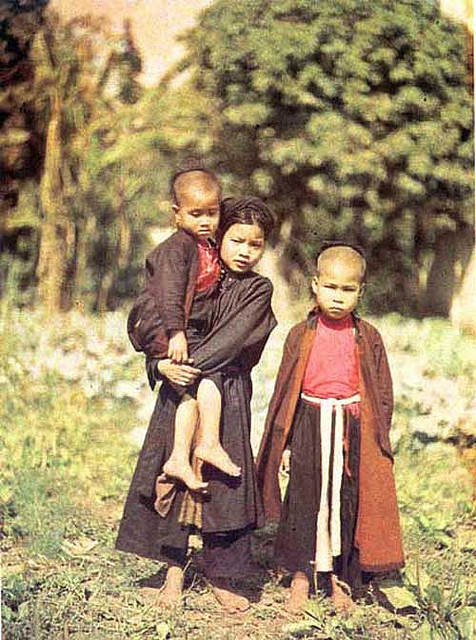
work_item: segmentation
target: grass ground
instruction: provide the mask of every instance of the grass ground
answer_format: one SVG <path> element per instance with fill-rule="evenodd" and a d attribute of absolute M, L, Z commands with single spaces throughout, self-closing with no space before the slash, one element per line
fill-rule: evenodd
<path fill-rule="evenodd" d="M 214 600 L 201 572 L 199 542 L 195 539 L 192 560 L 187 569 L 184 610 L 170 613 L 153 608 L 139 587 L 161 585 L 165 569 L 157 563 L 114 551 L 113 546 L 122 505 L 138 451 L 138 441 L 154 399 L 145 384 L 141 360 L 125 342 L 123 316 L 113 313 L 99 319 L 76 314 L 54 318 L 6 310 L 2 318 L 3 337 L 0 348 L 1 477 L 3 576 L 3 636 L 6 640 L 99 639 L 289 639 L 295 637 L 381 639 L 464 639 L 474 637 L 474 600 L 470 600 L 475 572 L 471 464 L 470 397 L 474 382 L 474 339 L 460 335 L 442 320 L 415 321 L 389 316 L 377 321 L 388 343 L 397 394 L 395 425 L 396 472 L 407 559 L 402 585 L 387 581 L 380 592 L 374 590 L 349 618 L 336 617 L 325 599 L 314 597 L 307 613 L 299 619 L 287 617 L 281 608 L 287 594 L 286 579 L 272 567 L 272 529 L 258 532 L 253 543 L 260 572 L 251 580 L 237 585 L 252 597 L 251 612 L 241 616 L 225 616 Z M 282 327 L 275 333 L 254 377 L 253 442 L 257 444 L 285 331 Z M 376 603 L 383 597 L 394 604 L 386 609 Z"/>

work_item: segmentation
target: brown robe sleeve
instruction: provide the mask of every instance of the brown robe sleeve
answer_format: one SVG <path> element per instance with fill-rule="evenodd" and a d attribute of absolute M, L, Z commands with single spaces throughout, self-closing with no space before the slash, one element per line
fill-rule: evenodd
<path fill-rule="evenodd" d="M 393 458 L 389 436 L 393 412 L 393 388 L 391 374 L 383 341 L 377 329 L 364 320 L 360 320 L 361 340 L 359 346 L 361 372 L 365 382 L 366 390 L 375 420 L 377 439 L 382 450 L 388 457 Z"/>
<path fill-rule="evenodd" d="M 374 348 L 374 353 L 375 365 L 377 373 L 377 383 L 379 388 L 380 402 L 383 419 L 383 425 L 387 432 L 390 430 L 393 413 L 394 403 L 392 378 L 385 348 L 383 341 L 379 333 L 377 333 Z"/>
<path fill-rule="evenodd" d="M 146 258 L 146 286 L 136 300 L 128 316 L 127 327 L 129 337 L 135 349 L 143 352 L 148 356 L 167 357 L 168 338 L 172 332 L 185 329 L 187 319 L 193 299 L 196 276 L 198 268 L 198 258 L 195 239 L 183 230 L 179 230 L 153 250 Z"/>
<path fill-rule="evenodd" d="M 146 258 L 146 290 L 154 299 L 166 333 L 169 337 L 175 331 L 184 331 L 186 327 L 186 312 L 185 305 L 192 262 L 197 253 L 196 243 L 191 235 L 179 230 L 163 243 Z"/>
<path fill-rule="evenodd" d="M 300 391 L 302 379 L 314 335 L 314 330 L 308 327 L 306 322 L 302 322 L 291 329 L 285 341 L 282 358 L 268 412 L 256 464 L 257 468 L 257 482 L 262 495 L 266 519 L 271 520 L 278 520 L 280 515 L 281 499 L 279 484 L 279 468 L 283 451 L 289 438 Z"/>

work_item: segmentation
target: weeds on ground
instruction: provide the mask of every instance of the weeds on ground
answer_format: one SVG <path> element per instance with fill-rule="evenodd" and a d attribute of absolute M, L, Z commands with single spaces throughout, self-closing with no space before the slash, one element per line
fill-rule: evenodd
<path fill-rule="evenodd" d="M 327 600 L 315 596 L 302 620 L 289 619 L 282 611 L 287 592 L 282 576 L 271 567 L 273 530 L 258 531 L 255 537 L 256 558 L 262 570 L 254 579 L 241 585 L 254 600 L 250 613 L 241 617 L 224 617 L 215 604 L 196 561 L 187 570 L 184 612 L 167 613 L 154 607 L 141 594 L 140 585 L 159 585 L 164 575 L 159 564 L 113 551 L 115 533 L 139 446 L 128 437 L 138 425 L 138 397 L 148 397 L 141 362 L 126 343 L 120 314 L 96 320 L 79 314 L 48 320 L 38 314 L 15 314 L 7 319 L 16 327 L 15 336 L 5 337 L 0 346 L 0 447 L 3 452 L 0 491 L 3 505 L 3 631 L 8 640 L 72 638 L 109 639 L 169 638 L 203 640 L 315 638 L 393 640 L 461 640 L 473 637 L 474 605 L 471 594 L 472 576 L 476 574 L 474 558 L 474 521 L 470 477 L 461 462 L 461 450 L 436 432 L 425 445 L 413 426 L 423 414 L 445 420 L 444 406 L 434 401 L 431 414 L 424 414 L 423 396 L 439 397 L 439 384 L 455 385 L 465 411 L 466 390 L 474 375 L 468 341 L 440 320 L 419 322 L 390 316 L 379 320 L 397 373 L 397 453 L 395 465 L 407 563 L 402 580 L 379 582 L 349 617 L 336 616 Z M 258 441 L 286 330 L 280 328 L 254 375 L 254 439 Z M 399 363 L 412 364 L 415 378 L 399 380 Z"/>

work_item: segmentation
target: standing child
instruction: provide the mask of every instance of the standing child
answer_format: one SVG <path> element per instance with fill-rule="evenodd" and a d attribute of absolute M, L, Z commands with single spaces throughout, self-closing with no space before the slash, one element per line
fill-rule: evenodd
<path fill-rule="evenodd" d="M 392 383 L 385 350 L 380 334 L 373 326 L 358 317 L 355 310 L 364 286 L 366 263 L 361 251 L 345 244 L 331 243 L 320 253 L 312 286 L 317 305 L 307 319 L 292 328 L 285 343 L 283 356 L 268 414 L 257 463 L 258 483 L 261 488 L 267 519 L 279 519 L 275 553 L 277 563 L 293 574 L 287 609 L 294 613 L 304 608 L 308 598 L 311 575 L 324 573 L 330 577 L 331 596 L 337 608 L 350 609 L 353 605 L 350 593 L 360 584 L 362 572 L 379 573 L 402 567 L 404 563 L 393 473 L 389 432 L 393 408 Z M 282 509 L 278 477 L 286 446 L 291 449 L 289 482 Z"/>
<path fill-rule="evenodd" d="M 172 178 L 171 189 L 177 231 L 153 250 L 146 260 L 147 282 L 145 291 L 134 306 L 128 319 L 128 331 L 134 346 L 149 356 L 167 358 L 178 364 L 190 362 L 189 355 L 205 335 L 211 311 L 211 299 L 220 276 L 218 253 L 212 240 L 219 224 L 221 190 L 216 177 L 206 169 L 191 169 L 177 172 Z M 191 490 L 204 490 L 208 486 L 194 474 L 190 462 L 190 455 L 196 424 L 199 417 L 201 428 L 201 441 L 194 451 L 197 458 L 211 464 L 230 476 L 240 476 L 240 468 L 233 463 L 220 444 L 219 431 L 221 409 L 220 378 L 218 374 L 213 377 L 204 377 L 189 394 L 177 386 L 176 391 L 181 394 L 181 401 L 177 409 L 173 450 L 163 469 L 164 475 L 182 480 Z M 144 303 L 156 305 L 157 313 L 151 315 Z M 147 317 L 153 317 L 155 322 L 152 326 L 147 325 Z"/>

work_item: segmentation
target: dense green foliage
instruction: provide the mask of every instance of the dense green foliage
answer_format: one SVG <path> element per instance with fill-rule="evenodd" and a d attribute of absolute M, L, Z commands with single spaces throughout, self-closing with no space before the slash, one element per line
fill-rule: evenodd
<path fill-rule="evenodd" d="M 400 300 L 411 303 L 413 279 L 439 234 L 449 230 L 457 233 L 472 222 L 472 97 L 469 89 L 465 31 L 439 14 L 438 3 L 423 0 L 402 3 L 387 0 L 365 3 L 355 0 L 282 0 L 271 2 L 220 0 L 205 12 L 199 24 L 186 38 L 194 71 L 194 87 L 214 101 L 214 118 L 219 111 L 219 131 L 211 160 L 221 162 L 243 188 L 268 196 L 282 219 L 292 220 L 290 254 L 303 266 L 323 238 L 344 237 L 366 247 L 379 275 L 387 307 L 397 308 Z"/>
<path fill-rule="evenodd" d="M 342 238 L 360 243 L 369 253 L 373 285 L 367 298 L 371 309 L 447 313 L 472 250 L 472 203 L 473 125 L 465 29 L 441 15 L 436 0 L 362 2 L 358 0 L 277 0 L 272 2 L 218 0 L 200 15 L 198 25 L 182 37 L 187 55 L 154 89 L 142 90 L 137 80 L 142 64 L 128 23 L 121 36 L 111 34 L 105 22 L 86 18 L 61 25 L 43 2 L 7 3 L 0 12 L 1 29 L 10 44 L 0 55 L 8 70 L 0 95 L 0 166 L 5 176 L 0 228 L 3 238 L 0 271 L 11 295 L 23 305 L 39 301 L 50 308 L 69 308 L 75 301 L 100 310 L 117 306 L 123 297 L 136 293 L 150 226 L 167 222 L 168 176 L 192 156 L 218 171 L 227 193 L 251 193 L 266 196 L 282 223 L 285 276 L 306 275 L 322 238 Z"/>
<path fill-rule="evenodd" d="M 187 568 L 185 612 L 172 614 L 150 606 L 137 587 L 161 584 L 164 569 L 154 562 L 113 551 L 116 530 L 143 432 L 155 398 L 147 386 L 142 361 L 127 343 L 124 313 L 90 317 L 77 312 L 50 317 L 41 312 L 26 313 L 0 308 L 0 497 L 2 505 L 2 608 L 4 637 L 13 640 L 65 638 L 115 639 L 163 638 L 289 640 L 294 637 L 382 640 L 460 640 L 471 637 L 470 585 L 475 571 L 470 475 L 464 464 L 471 464 L 471 428 L 464 414 L 474 387 L 474 339 L 461 336 L 443 320 L 414 321 L 388 315 L 378 322 L 387 342 L 397 390 L 397 408 L 393 433 L 397 451 L 395 467 L 407 562 L 403 588 L 397 584 L 379 586 L 397 609 L 404 608 L 409 615 L 396 614 L 376 605 L 375 594 L 348 618 L 333 615 L 328 600 L 313 598 L 307 617 L 293 625 L 281 612 L 287 590 L 272 563 L 272 530 L 258 531 L 254 541 L 256 558 L 261 570 L 243 586 L 257 600 L 247 616 L 223 616 L 208 590 L 198 561 Z M 286 329 L 283 325 L 274 334 L 254 375 L 253 440 L 258 443 Z M 428 418 L 431 431 L 426 433 L 420 421 Z M 425 342 L 425 354 L 417 347 Z"/>
<path fill-rule="evenodd" d="M 11 295 L 21 304 L 31 304 L 35 297 L 51 309 L 69 308 L 75 301 L 101 310 L 114 305 L 116 299 L 136 286 L 148 210 L 154 213 L 149 192 L 149 172 L 154 163 L 154 152 L 144 134 L 136 104 L 143 92 L 136 78 L 141 70 L 141 61 L 127 22 L 121 35 L 112 34 L 102 19 L 80 18 L 63 25 L 51 12 L 43 14 L 29 6 L 22 9 L 2 9 L 3 27 L 11 37 L 19 33 L 27 43 L 22 48 L 16 47 L 17 55 L 0 95 L 3 112 L 0 134 L 3 142 L 0 161 L 5 177 L 6 197 L 2 201 L 1 218 L 3 294 Z"/>

